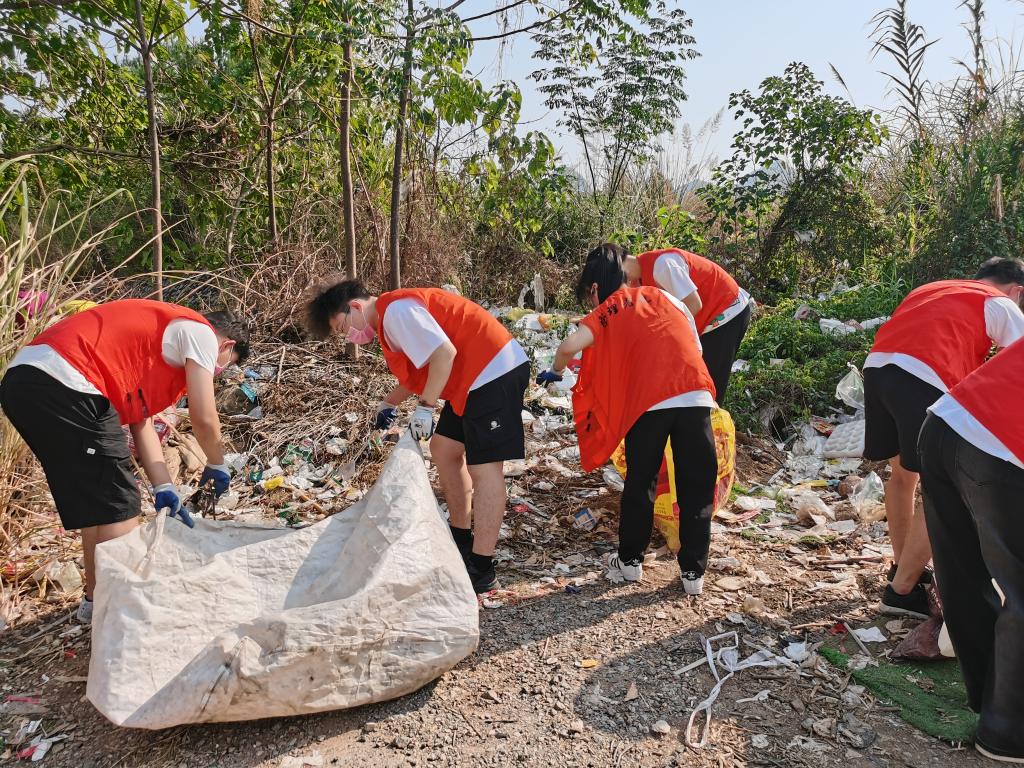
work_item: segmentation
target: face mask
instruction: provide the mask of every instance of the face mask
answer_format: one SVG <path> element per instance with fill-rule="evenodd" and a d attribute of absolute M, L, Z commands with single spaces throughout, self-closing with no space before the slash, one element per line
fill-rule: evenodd
<path fill-rule="evenodd" d="M 373 328 L 367 321 L 362 309 L 358 309 L 362 319 L 363 329 L 357 330 L 351 322 L 352 314 L 350 310 L 350 326 L 347 335 L 347 341 L 356 345 L 364 345 L 370 342 L 375 338 L 376 334 Z"/>

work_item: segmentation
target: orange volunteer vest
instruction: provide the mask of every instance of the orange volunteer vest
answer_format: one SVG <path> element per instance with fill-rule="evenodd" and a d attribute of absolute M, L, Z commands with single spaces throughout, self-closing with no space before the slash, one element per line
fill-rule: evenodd
<path fill-rule="evenodd" d="M 677 253 L 683 257 L 688 264 L 691 281 L 696 285 L 702 304 L 701 310 L 694 319 L 699 335 L 719 315 L 737 300 L 739 293 L 739 286 L 731 275 L 714 262 L 698 255 L 681 249 L 670 248 L 642 253 L 636 257 L 641 267 L 641 285 L 659 287 L 654 278 L 654 265 L 658 258 L 665 253 Z"/>
<path fill-rule="evenodd" d="M 185 392 L 186 384 L 185 370 L 167 364 L 162 357 L 162 341 L 165 328 L 174 320 L 185 319 L 210 325 L 200 314 L 182 306 L 144 299 L 130 299 L 110 302 L 77 313 L 57 322 L 34 339 L 29 345 L 48 345 L 98 389 L 117 411 L 123 424 L 132 424 L 158 413 L 177 402 Z"/>
<path fill-rule="evenodd" d="M 581 321 L 594 335 L 594 344 L 584 350 L 578 382 L 573 389 L 574 416 L 583 468 L 589 471 L 604 464 L 638 418 L 652 406 L 674 396 L 703 389 L 714 395 L 715 389 L 686 316 L 658 288 L 644 287 L 619 289 Z"/>
<path fill-rule="evenodd" d="M 1024 380 L 1024 340 L 1018 340 L 968 375 L 950 391 L 950 395 L 1002 443 L 1019 460 L 1024 462 L 1024 408 L 1020 408 L 1019 393 L 1021 384 Z"/>
<path fill-rule="evenodd" d="M 912 290 L 897 308 L 890 320 L 880 327 L 871 352 L 906 354 L 928 365 L 950 389 L 984 363 L 992 347 L 992 342 L 987 333 L 984 308 L 987 299 L 1004 296 L 1002 292 L 982 282 L 971 280 L 947 280 L 927 284 Z"/>
<path fill-rule="evenodd" d="M 424 289 L 403 289 L 387 292 L 378 296 L 379 339 L 386 363 L 401 385 L 421 396 L 428 377 L 428 366 L 417 369 L 405 354 L 392 348 L 386 338 L 383 321 L 387 309 L 394 301 L 411 298 L 421 302 L 451 341 L 456 350 L 456 357 L 449 378 L 440 396 L 449 402 L 457 415 L 463 415 L 470 387 L 487 365 L 513 337 L 502 324 L 479 305 L 463 297 L 441 289 L 428 288 Z"/>

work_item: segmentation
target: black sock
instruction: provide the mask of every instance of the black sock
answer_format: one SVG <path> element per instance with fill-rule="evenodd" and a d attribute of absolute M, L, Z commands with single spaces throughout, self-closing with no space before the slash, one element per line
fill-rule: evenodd
<path fill-rule="evenodd" d="M 473 534 L 471 529 L 457 527 L 450 525 L 451 534 L 461 554 L 466 555 L 471 552 L 473 540 Z"/>
<path fill-rule="evenodd" d="M 485 573 L 493 570 L 494 568 L 493 556 L 489 555 L 481 555 L 474 552 L 469 555 L 469 562 L 478 572 Z"/>

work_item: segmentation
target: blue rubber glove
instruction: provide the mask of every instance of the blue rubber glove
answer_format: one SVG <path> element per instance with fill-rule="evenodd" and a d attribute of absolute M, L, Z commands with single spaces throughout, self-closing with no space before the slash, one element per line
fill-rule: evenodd
<path fill-rule="evenodd" d="M 190 528 L 194 527 L 194 522 L 189 514 L 182 504 L 176 488 L 172 483 L 166 483 L 154 487 L 154 506 L 158 512 L 164 509 L 168 509 L 168 515 L 173 518 L 177 517 Z"/>
<path fill-rule="evenodd" d="M 201 477 L 199 483 L 200 487 L 205 487 L 208 483 L 212 483 L 214 492 L 218 498 L 228 490 L 230 483 L 230 474 L 227 465 L 215 465 L 207 464 Z"/>
<path fill-rule="evenodd" d="M 563 373 L 557 373 L 550 369 L 548 369 L 539 373 L 536 379 L 536 383 L 541 386 L 546 386 L 555 382 L 559 382 L 563 380 Z"/>
<path fill-rule="evenodd" d="M 410 426 L 412 436 L 417 440 L 426 440 L 430 438 L 434 431 L 434 409 L 428 406 L 421 405 L 416 408 L 411 421 Z"/>
<path fill-rule="evenodd" d="M 387 430 L 393 425 L 398 416 L 397 408 L 388 403 L 381 401 L 378 406 L 374 423 L 374 429 L 381 430 Z"/>

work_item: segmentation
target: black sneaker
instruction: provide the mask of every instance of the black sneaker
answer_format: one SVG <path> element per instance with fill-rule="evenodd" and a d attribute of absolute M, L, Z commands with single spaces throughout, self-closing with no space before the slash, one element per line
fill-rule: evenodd
<path fill-rule="evenodd" d="M 932 584 L 934 578 L 932 569 L 926 567 L 919 578 L 917 584 L 926 585 Z M 886 579 L 890 585 L 896 576 L 898 568 L 897 564 L 893 563 L 888 571 Z"/>
<path fill-rule="evenodd" d="M 467 561 L 466 566 L 473 587 L 476 594 L 482 594 L 500 589 L 500 584 L 497 579 L 495 570 L 493 566 L 489 569 L 485 571 L 481 571 L 476 568 L 472 562 Z"/>
<path fill-rule="evenodd" d="M 926 619 L 930 617 L 929 601 L 927 591 L 921 584 L 916 584 L 908 594 L 900 595 L 893 589 L 891 585 L 887 586 L 881 601 L 880 612 L 887 615 L 904 616 Z"/>
<path fill-rule="evenodd" d="M 1024 764 L 1024 755 L 1018 754 L 1013 754 L 986 746 L 976 739 L 975 742 L 975 747 L 978 752 L 985 757 L 995 761 L 1016 764 Z"/>

